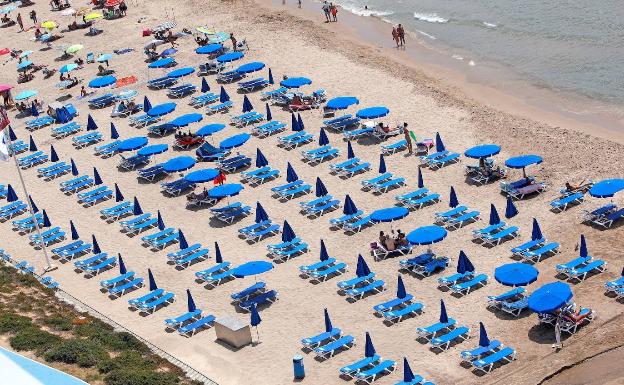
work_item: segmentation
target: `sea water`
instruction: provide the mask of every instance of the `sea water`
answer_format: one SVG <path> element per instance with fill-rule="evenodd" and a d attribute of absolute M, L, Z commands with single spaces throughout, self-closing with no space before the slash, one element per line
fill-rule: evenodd
<path fill-rule="evenodd" d="M 464 61 L 468 65 L 479 65 L 480 60 L 498 63 L 511 69 L 537 85 L 559 91 L 570 92 L 612 103 L 624 104 L 624 5 L 621 1 L 609 0 L 557 0 L 548 2 L 540 0 L 338 0 L 334 2 L 345 9 L 358 15 L 377 17 L 394 24 L 402 23 L 407 30 L 417 34 L 430 44 L 444 50 L 454 59 Z"/>

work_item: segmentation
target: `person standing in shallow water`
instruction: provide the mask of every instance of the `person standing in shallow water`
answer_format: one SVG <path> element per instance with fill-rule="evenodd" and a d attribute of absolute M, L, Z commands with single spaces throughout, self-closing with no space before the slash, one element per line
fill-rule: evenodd
<path fill-rule="evenodd" d="M 330 6 L 327 1 L 325 1 L 322 7 L 323 10 L 326 18 L 326 22 L 330 22 L 331 21 L 330 14 Z"/>
<path fill-rule="evenodd" d="M 399 38 L 398 33 L 396 27 L 393 27 L 392 32 L 392 37 L 396 44 L 397 48 L 399 47 Z"/>
<path fill-rule="evenodd" d="M 404 46 L 405 44 L 405 33 L 404 29 L 400 23 L 397 28 L 397 31 L 399 39 L 399 44 L 400 46 Z"/>
<path fill-rule="evenodd" d="M 332 3 L 330 6 L 330 12 L 332 16 L 333 21 L 336 22 L 337 22 L 337 6 Z"/>

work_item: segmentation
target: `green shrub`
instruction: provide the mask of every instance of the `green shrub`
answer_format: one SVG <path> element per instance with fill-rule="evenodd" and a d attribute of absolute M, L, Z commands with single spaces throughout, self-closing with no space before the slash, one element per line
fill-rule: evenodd
<path fill-rule="evenodd" d="M 69 364 L 77 364 L 82 367 L 91 367 L 109 359 L 109 355 L 99 343 L 91 340 L 73 339 L 68 339 L 58 344 L 46 353 L 45 358 L 48 361 L 54 361 L 63 362 Z"/>
<path fill-rule="evenodd" d="M 18 351 L 22 351 L 26 350 L 33 351 L 37 351 L 41 353 L 52 347 L 62 339 L 60 337 L 43 330 L 42 330 L 35 326 L 29 326 L 21 330 L 11 337 L 9 341 L 12 348 Z"/>
<path fill-rule="evenodd" d="M 148 348 L 132 335 L 126 332 L 115 332 L 111 326 L 95 320 L 93 323 L 76 326 L 75 331 L 77 335 L 81 336 L 100 343 L 111 350 L 118 351 L 132 350 L 142 352 L 147 352 Z"/>
<path fill-rule="evenodd" d="M 107 373 L 118 370 L 125 369 L 148 370 L 156 370 L 157 365 L 154 361 L 148 358 L 144 358 L 141 353 L 134 351 L 125 351 L 118 356 L 103 362 L 98 366 L 98 370 L 102 373 Z"/>
<path fill-rule="evenodd" d="M 54 330 L 61 331 L 68 331 L 72 329 L 72 323 L 70 319 L 59 316 L 55 316 L 51 317 L 43 317 L 43 324 L 50 327 Z"/>
<path fill-rule="evenodd" d="M 8 311 L 0 312 L 0 333 L 16 332 L 28 326 L 32 325 L 32 320 L 28 317 L 22 316 L 12 312 Z"/>
<path fill-rule="evenodd" d="M 180 381 L 176 375 L 169 373 L 162 373 L 146 370 L 124 369 L 122 370 L 117 370 L 108 374 L 104 379 L 104 380 L 107 385 L 135 385 L 139 384 L 144 385 L 175 385 Z"/>

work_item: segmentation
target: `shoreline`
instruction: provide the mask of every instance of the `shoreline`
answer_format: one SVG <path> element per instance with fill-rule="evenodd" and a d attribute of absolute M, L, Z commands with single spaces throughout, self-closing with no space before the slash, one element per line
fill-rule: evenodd
<path fill-rule="evenodd" d="M 320 2 L 313 0 L 302 1 L 302 8 L 298 9 L 295 3 L 287 1 L 284 5 L 281 0 L 254 0 L 255 3 L 269 8 L 275 11 L 284 11 L 293 16 L 310 20 L 320 27 L 339 34 L 341 38 L 381 51 L 392 60 L 416 70 L 429 79 L 437 83 L 439 90 L 467 102 L 473 101 L 478 104 L 558 128 L 568 129 L 624 144 L 624 107 L 590 98 L 586 96 L 557 91 L 536 84 L 498 63 L 485 61 L 479 61 L 476 66 L 470 66 L 467 60 L 455 60 L 449 52 L 429 44 L 417 31 L 408 31 L 408 46 L 402 50 L 395 49 L 390 38 L 391 23 L 382 16 L 361 16 L 339 6 L 338 23 L 324 23 L 320 9 Z"/>

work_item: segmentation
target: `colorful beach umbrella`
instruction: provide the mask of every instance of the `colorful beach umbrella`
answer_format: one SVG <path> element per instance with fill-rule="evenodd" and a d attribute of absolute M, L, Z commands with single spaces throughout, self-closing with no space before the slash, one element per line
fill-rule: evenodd
<path fill-rule="evenodd" d="M 64 51 L 68 54 L 73 54 L 83 49 L 84 47 L 83 45 L 79 44 L 75 44 L 70 46 Z"/>

